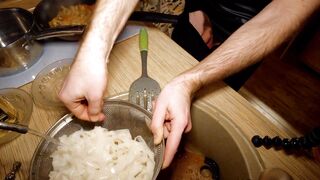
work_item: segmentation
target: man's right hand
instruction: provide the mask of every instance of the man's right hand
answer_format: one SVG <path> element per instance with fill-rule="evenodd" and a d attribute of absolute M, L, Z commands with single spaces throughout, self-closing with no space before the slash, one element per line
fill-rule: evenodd
<path fill-rule="evenodd" d="M 102 112 L 103 101 L 103 97 L 107 82 L 106 64 L 104 58 L 103 60 L 94 62 L 90 61 L 90 58 L 84 58 L 80 59 L 76 59 L 68 75 L 65 80 L 64 84 L 59 94 L 59 98 L 74 115 L 80 119 L 94 122 L 104 120 L 105 116 Z"/>

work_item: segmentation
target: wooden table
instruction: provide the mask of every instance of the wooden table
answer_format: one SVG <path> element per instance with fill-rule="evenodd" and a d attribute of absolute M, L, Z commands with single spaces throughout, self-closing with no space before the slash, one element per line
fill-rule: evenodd
<path fill-rule="evenodd" d="M 18 7 L 26 9 L 31 10 L 38 4 L 40 0 L 0 0 L 0 8 L 1 8 Z"/>
<path fill-rule="evenodd" d="M 209 87 L 207 87 L 200 93 L 195 103 L 207 102 L 208 108 L 215 107 L 227 115 L 242 131 L 249 141 L 254 134 L 287 137 L 293 133 L 276 126 L 255 109 L 241 96 L 223 83 L 219 82 Z M 159 82 L 162 87 L 174 77 L 180 73 L 196 65 L 198 62 L 164 34 L 156 29 L 149 28 L 149 54 L 148 67 L 150 76 Z M 140 62 L 140 56 L 138 46 L 138 37 L 136 36 L 114 46 L 110 58 L 109 68 L 108 87 L 105 96 L 109 96 L 128 91 L 130 84 L 140 76 L 141 67 Z M 320 179 L 320 163 L 315 162 L 305 157 L 299 157 L 292 155 L 287 155 L 282 151 L 276 151 L 272 149 L 259 148 L 258 151 L 266 167 L 266 168 L 277 167 L 284 169 L 296 179 Z M 17 179 L 27 179 L 30 161 L 34 151 L 41 138 L 26 134 L 19 137 L 13 141 L 4 145 L 0 146 L 0 179 L 3 179 L 5 174 L 9 172 L 14 161 L 22 161 L 22 168 L 17 175 Z M 44 110 L 34 105 L 32 116 L 30 120 L 30 127 L 41 132 L 46 132 L 54 123 L 67 112 Z M 0 8 L 5 7 L 21 7 L 27 9 L 31 9 L 39 0 L 14 0 L 12 1 L 6 0 L 0 3 Z M 31 83 L 20 87 L 30 93 Z"/>

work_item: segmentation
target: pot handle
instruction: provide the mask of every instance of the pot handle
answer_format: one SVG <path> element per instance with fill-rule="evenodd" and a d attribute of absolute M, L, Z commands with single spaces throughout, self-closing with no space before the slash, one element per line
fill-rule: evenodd
<path fill-rule="evenodd" d="M 52 38 L 57 37 L 72 36 L 84 34 L 83 33 L 85 29 L 85 26 L 65 26 L 67 27 L 50 28 L 43 30 L 42 30 L 36 34 L 33 34 L 31 38 L 33 39 L 40 40 Z"/>
<path fill-rule="evenodd" d="M 1 130 L 5 130 L 17 132 L 22 134 L 26 134 L 28 132 L 29 128 L 26 126 L 12 123 L 0 122 L 0 128 Z"/>
<path fill-rule="evenodd" d="M 52 38 L 57 37 L 73 36 L 78 35 L 82 35 L 85 29 L 85 25 L 78 25 L 76 26 L 68 26 L 62 27 L 50 28 L 42 30 L 36 34 L 32 34 L 30 38 L 29 36 L 27 39 L 31 39 L 40 40 Z M 137 12 L 133 12 L 129 19 L 129 20 L 134 21 L 152 22 L 157 23 L 167 23 L 176 24 L 181 16 L 176 15 L 172 15 L 159 13 L 150 12 L 136 11 Z"/>
<path fill-rule="evenodd" d="M 181 16 L 179 15 L 173 15 L 161 13 L 152 12 L 136 11 L 134 12 L 133 12 L 129 18 L 129 20 L 134 21 L 150 22 L 155 23 L 162 23 L 177 24 Z"/>

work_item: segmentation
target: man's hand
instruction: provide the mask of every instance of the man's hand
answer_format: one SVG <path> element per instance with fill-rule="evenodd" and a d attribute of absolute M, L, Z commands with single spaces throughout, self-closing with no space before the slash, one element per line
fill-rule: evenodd
<path fill-rule="evenodd" d="M 183 78 L 178 77 L 170 83 L 166 85 L 162 91 L 157 99 L 153 108 L 154 109 L 152 122 L 151 129 L 154 135 L 154 140 L 155 144 L 159 144 L 163 138 L 167 138 L 166 144 L 165 155 L 163 164 L 163 168 L 168 167 L 172 160 L 176 152 L 180 142 L 183 132 L 189 132 L 192 126 L 191 121 L 190 111 L 191 101 L 191 91 L 188 84 L 184 82 Z"/>
<path fill-rule="evenodd" d="M 78 59 L 73 65 L 69 73 L 59 94 L 60 99 L 75 116 L 83 120 L 88 120 L 94 122 L 104 120 L 105 116 L 102 112 L 103 101 L 103 97 L 107 82 L 107 77 L 105 67 L 105 61 L 103 58 L 99 63 L 95 62 L 95 63 L 90 62 L 90 59 Z"/>
<path fill-rule="evenodd" d="M 139 0 L 118 0 L 114 1 L 104 0 L 98 0 L 90 23 L 86 29 L 85 35 L 82 41 L 71 69 L 60 92 L 59 96 L 62 101 L 72 113 L 80 119 L 92 121 L 99 121 L 104 119 L 104 114 L 101 112 L 103 104 L 103 97 L 107 82 L 107 73 L 106 71 L 110 52 L 117 37 L 121 31 L 137 3 Z"/>

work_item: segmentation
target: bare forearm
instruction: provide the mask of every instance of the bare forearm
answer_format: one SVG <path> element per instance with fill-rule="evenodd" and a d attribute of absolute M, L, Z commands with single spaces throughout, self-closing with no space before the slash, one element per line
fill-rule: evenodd
<path fill-rule="evenodd" d="M 96 4 L 96 8 L 94 12 L 92 20 L 87 30 L 79 51 L 79 56 L 83 55 L 90 54 L 90 59 L 96 58 L 97 59 L 103 59 L 108 61 L 108 57 L 116 38 L 125 24 L 133 10 L 138 1 L 139 0 L 98 0 Z"/>
<path fill-rule="evenodd" d="M 187 79 L 191 78 L 192 83 L 192 93 L 205 85 L 215 81 L 220 80 L 249 66 L 257 62 L 276 48 L 298 31 L 306 20 L 320 5 L 320 1 L 316 0 L 277 0 L 270 3 L 265 9 L 252 19 L 245 24 L 234 33 L 217 49 L 204 60 L 195 67 L 183 74 L 183 76 Z"/>

